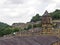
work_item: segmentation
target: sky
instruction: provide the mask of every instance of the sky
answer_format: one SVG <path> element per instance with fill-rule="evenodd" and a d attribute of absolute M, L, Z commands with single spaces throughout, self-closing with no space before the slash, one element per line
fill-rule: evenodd
<path fill-rule="evenodd" d="M 25 23 L 30 21 L 33 16 L 35 16 L 38 12 L 38 14 L 43 15 L 43 14 L 45 11 L 46 9 L 48 12 L 52 12 L 56 10 L 56 9 L 60 9 L 60 3 L 59 5 L 60 1 L 60 0 L 0 0 L 0 22 L 3 22 L 8 24 L 11 25 L 14 23 Z"/>

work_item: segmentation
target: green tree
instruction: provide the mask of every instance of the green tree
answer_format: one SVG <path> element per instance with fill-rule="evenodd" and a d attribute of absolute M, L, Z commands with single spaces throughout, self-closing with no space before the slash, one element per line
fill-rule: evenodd
<path fill-rule="evenodd" d="M 41 20 L 41 16 L 38 15 L 40 14 L 36 14 L 36 16 L 33 16 L 31 20 L 31 22 L 36 22 Z"/>
<path fill-rule="evenodd" d="M 41 23 L 39 24 L 35 24 L 34 23 L 33 28 L 40 27 L 41 27 Z"/>
<path fill-rule="evenodd" d="M 6 28 L 2 31 L 3 35 L 11 34 L 12 32 L 11 28 L 7 27 L 9 28 Z"/>
<path fill-rule="evenodd" d="M 54 12 L 50 13 L 52 17 L 53 20 L 57 20 L 60 19 L 60 10 L 56 9 Z"/>
<path fill-rule="evenodd" d="M 35 24 L 34 23 L 33 28 L 36 28 L 37 26 L 37 24 Z"/>
<path fill-rule="evenodd" d="M 17 32 L 22 29 L 18 28 L 13 28 L 12 32 L 13 30 L 13 32 Z"/>
<path fill-rule="evenodd" d="M 28 26 L 24 28 L 24 30 L 28 30 L 32 28 L 32 25 L 29 24 Z"/>

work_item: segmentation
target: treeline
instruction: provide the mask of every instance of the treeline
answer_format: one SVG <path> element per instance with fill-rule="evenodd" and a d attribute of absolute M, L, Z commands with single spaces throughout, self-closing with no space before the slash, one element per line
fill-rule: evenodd
<path fill-rule="evenodd" d="M 7 24 L 5 23 L 0 22 L 0 36 L 8 35 L 9 34 L 13 34 L 14 32 L 18 32 L 19 30 L 19 28 L 13 28 Z"/>
<path fill-rule="evenodd" d="M 56 9 L 55 11 L 50 13 L 51 16 L 53 20 L 59 20 L 60 18 L 60 10 Z M 33 16 L 30 22 L 34 22 L 41 21 L 41 16 L 39 14 L 35 14 L 37 15 Z"/>
<path fill-rule="evenodd" d="M 50 13 L 52 17 L 53 20 L 59 20 L 60 18 L 60 10 L 56 9 L 54 12 Z"/>

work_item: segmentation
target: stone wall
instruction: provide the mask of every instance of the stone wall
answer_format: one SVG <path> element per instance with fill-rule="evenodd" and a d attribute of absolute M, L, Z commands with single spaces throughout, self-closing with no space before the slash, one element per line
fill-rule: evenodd
<path fill-rule="evenodd" d="M 32 32 L 31 31 L 27 31 L 19 32 L 16 33 L 16 36 L 38 36 L 42 35 L 46 35 L 50 36 L 48 35 L 52 36 L 56 36 L 60 38 L 60 30 L 58 29 L 54 29 L 56 30 L 52 30 L 52 32 L 46 32 L 41 30 Z"/>

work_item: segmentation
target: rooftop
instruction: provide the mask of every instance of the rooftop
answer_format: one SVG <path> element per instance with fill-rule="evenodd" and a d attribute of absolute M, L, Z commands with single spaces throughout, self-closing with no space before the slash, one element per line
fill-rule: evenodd
<path fill-rule="evenodd" d="M 58 37 L 54 36 L 32 36 L 28 37 L 30 36 L 26 36 L 22 37 L 19 36 L 15 37 L 7 39 L 0 39 L 0 45 L 49 45 L 57 41 L 60 41 L 60 39 Z"/>
<path fill-rule="evenodd" d="M 47 10 L 46 10 L 43 15 L 44 16 L 50 16 Z"/>

